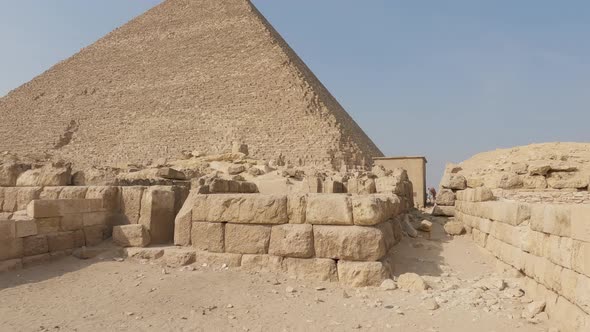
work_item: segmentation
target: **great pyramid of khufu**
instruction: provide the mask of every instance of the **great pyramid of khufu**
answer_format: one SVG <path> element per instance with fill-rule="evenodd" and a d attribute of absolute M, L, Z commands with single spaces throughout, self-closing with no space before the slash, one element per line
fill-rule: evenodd
<path fill-rule="evenodd" d="M 184 151 L 221 152 L 231 146 L 232 141 L 248 144 L 251 155 L 261 159 L 275 160 L 279 155 L 294 165 L 362 165 L 383 154 L 254 6 L 249 0 L 168 0 L 145 13 L 0 99 L 0 150 L 26 154 L 45 152 L 83 167 L 93 165 L 106 165 L 125 162 L 143 162 L 160 158 L 178 156 Z"/>

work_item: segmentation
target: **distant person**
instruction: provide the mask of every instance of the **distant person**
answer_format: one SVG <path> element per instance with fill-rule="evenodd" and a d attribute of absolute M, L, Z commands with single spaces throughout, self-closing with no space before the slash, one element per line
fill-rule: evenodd
<path fill-rule="evenodd" d="M 435 189 L 434 187 L 430 187 L 428 190 L 432 198 L 432 203 L 434 204 L 436 200 L 436 194 L 437 194 Z"/>

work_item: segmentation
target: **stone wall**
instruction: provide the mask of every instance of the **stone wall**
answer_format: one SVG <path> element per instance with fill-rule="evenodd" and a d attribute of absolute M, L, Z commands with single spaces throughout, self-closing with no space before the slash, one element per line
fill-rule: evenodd
<path fill-rule="evenodd" d="M 496 189 L 492 191 L 496 197 L 503 198 L 510 200 L 531 203 L 567 204 L 590 204 L 590 192 L 586 191 L 568 190 L 510 190 Z"/>
<path fill-rule="evenodd" d="M 18 267 L 33 261 L 39 261 L 43 257 L 53 256 L 64 253 L 71 253 L 71 249 L 84 246 L 94 246 L 110 237 L 114 226 L 121 225 L 140 225 L 150 237 L 148 244 L 165 244 L 173 242 L 174 232 L 174 220 L 189 192 L 184 187 L 172 186 L 160 186 L 144 187 L 140 186 L 126 187 L 103 186 L 79 187 L 69 186 L 65 187 L 0 187 L 0 239 L 7 239 L 0 244 L 0 261 L 14 260 L 3 265 Z M 61 250 L 52 250 L 51 244 L 45 252 L 31 251 L 27 249 L 27 245 L 42 245 L 47 238 L 51 243 L 64 242 L 63 246 L 56 244 L 57 248 L 67 247 L 67 251 Z M 19 228 L 26 227 L 39 230 L 34 234 L 19 232 Z M 32 243 L 28 236 L 38 237 L 41 244 Z M 54 216 L 40 211 L 44 209 L 52 209 Z M 73 236 L 75 246 L 70 244 Z"/>
<path fill-rule="evenodd" d="M 391 266 L 388 260 L 388 253 L 401 239 L 402 233 L 400 224 L 396 217 L 408 211 L 395 194 L 360 195 L 338 194 L 262 195 L 202 195 L 192 192 L 177 217 L 175 223 L 175 245 L 195 248 L 188 251 L 189 255 L 208 255 L 234 257 L 243 269 L 284 273 L 293 277 L 334 281 L 353 286 L 377 285 L 384 279 L 391 276 Z"/>
<path fill-rule="evenodd" d="M 564 324 L 567 330 L 588 331 L 590 325 L 590 204 L 536 204 L 496 199 L 487 188 L 465 189 L 457 193 L 456 218 L 469 228 L 474 241 L 491 253 L 510 270 L 517 271 L 519 275 L 524 276 L 523 283 L 528 293 L 532 296 L 546 301 L 546 311 L 551 317 Z"/>
<path fill-rule="evenodd" d="M 99 244 L 110 236 L 110 229 L 108 225 L 109 211 L 103 199 L 62 199 L 60 200 L 35 200 L 29 203 L 26 211 L 20 211 L 13 213 L 0 213 L 0 270 L 14 269 L 50 260 L 53 258 L 71 254 L 73 249 L 85 246 L 94 246 Z"/>

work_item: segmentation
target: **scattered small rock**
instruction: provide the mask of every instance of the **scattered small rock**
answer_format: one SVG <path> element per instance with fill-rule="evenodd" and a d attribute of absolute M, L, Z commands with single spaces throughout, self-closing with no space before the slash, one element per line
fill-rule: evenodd
<path fill-rule="evenodd" d="M 395 281 L 391 279 L 387 279 L 383 281 L 380 287 L 383 290 L 387 291 L 396 290 L 398 287 Z"/>

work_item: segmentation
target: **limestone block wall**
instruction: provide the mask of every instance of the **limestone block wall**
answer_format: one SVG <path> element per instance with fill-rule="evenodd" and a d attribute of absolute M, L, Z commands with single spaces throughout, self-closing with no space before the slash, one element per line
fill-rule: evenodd
<path fill-rule="evenodd" d="M 590 325 L 590 204 L 534 204 L 516 201 L 500 200 L 490 195 L 491 191 L 485 188 L 476 188 L 457 192 L 456 218 L 461 221 L 470 229 L 474 241 L 512 269 L 516 269 L 522 275 L 527 292 L 533 296 L 545 300 L 547 304 L 546 310 L 551 317 L 563 323 L 568 330 L 589 331 Z"/>
<path fill-rule="evenodd" d="M 570 204 L 590 204 L 590 192 L 586 191 L 568 190 L 511 190 L 495 189 L 493 191 L 495 196 L 515 201 L 531 203 Z"/>
<path fill-rule="evenodd" d="M 356 195 L 342 194 L 252 195 L 202 195 L 192 192 L 175 221 L 175 245 L 190 246 L 201 252 L 237 256 L 243 269 L 284 273 L 297 278 L 339 281 L 348 285 L 357 286 L 376 285 L 391 275 L 391 265 L 387 254 L 401 239 L 402 233 L 400 223 L 396 218 L 407 211 L 402 205 L 401 200 L 393 194 Z"/>
<path fill-rule="evenodd" d="M 3 264 L 7 267 L 18 267 L 33 260 L 37 261 L 48 255 L 57 255 L 51 250 L 40 252 L 34 251 L 29 255 L 22 255 L 27 252 L 26 247 L 30 240 L 24 241 L 25 249 L 22 248 L 22 236 L 14 236 L 13 231 L 20 224 L 22 228 L 27 224 L 33 227 L 33 223 L 40 223 L 37 227 L 43 233 L 35 234 L 44 238 L 58 236 L 56 241 L 70 241 L 73 233 L 76 245 L 72 247 L 68 244 L 66 253 L 70 253 L 72 248 L 96 245 L 111 236 L 113 226 L 139 224 L 149 232 L 152 244 L 164 244 L 173 242 L 174 232 L 174 220 L 189 192 L 182 186 L 155 186 L 149 187 L 137 186 L 127 187 L 105 186 L 96 186 L 82 187 L 66 186 L 64 187 L 0 187 L 0 221 L 3 225 L 0 230 L 0 261 L 12 260 Z M 27 216 L 27 207 L 46 206 L 42 204 L 63 206 L 61 214 L 55 216 L 39 215 Z M 89 215 L 83 215 L 87 212 L 80 212 L 88 202 L 100 201 L 101 211 L 88 211 Z M 100 220 L 88 221 L 91 217 L 100 218 Z M 28 222 L 19 223 L 20 219 Z M 57 250 L 61 253 L 65 250 Z"/>
<path fill-rule="evenodd" d="M 97 245 L 110 236 L 108 222 L 109 210 L 102 199 L 60 199 L 56 200 L 35 200 L 29 203 L 25 211 L 20 211 L 13 213 L 0 213 L 0 271 L 17 268 L 47 261 L 53 258 L 71 254 L 73 249 L 85 246 L 93 246 Z"/>

